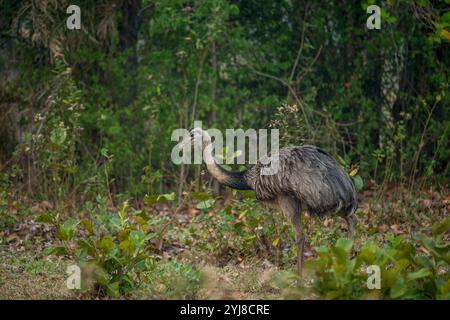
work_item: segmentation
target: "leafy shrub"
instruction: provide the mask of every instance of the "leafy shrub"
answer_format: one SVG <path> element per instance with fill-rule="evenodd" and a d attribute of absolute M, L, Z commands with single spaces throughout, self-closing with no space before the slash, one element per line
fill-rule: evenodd
<path fill-rule="evenodd" d="M 234 192 L 234 196 L 240 200 L 227 200 L 223 206 L 214 204 L 216 200 L 205 193 L 196 192 L 191 194 L 196 207 L 202 212 L 194 217 L 186 228 L 179 230 L 178 237 L 184 245 L 192 249 L 196 255 L 205 255 L 209 258 L 214 257 L 217 261 L 226 262 L 232 258 L 241 258 L 249 256 L 264 255 L 270 259 L 281 258 L 281 252 L 286 244 L 291 246 L 293 237 L 290 226 L 280 213 L 271 212 L 260 206 L 253 197 L 252 192 Z M 284 258 L 289 261 L 292 257 L 290 250 Z"/>
<path fill-rule="evenodd" d="M 70 218 L 58 226 L 57 238 L 61 240 L 62 246 L 53 246 L 46 249 L 44 254 L 67 255 L 82 267 L 82 283 L 84 290 L 92 289 L 92 286 L 96 287 L 101 295 L 116 297 L 129 294 L 147 281 L 147 286 L 156 280 L 153 278 L 163 274 L 154 255 L 157 242 L 161 236 L 166 220 L 156 219 L 151 219 L 149 213 L 144 210 L 135 210 L 129 207 L 126 201 L 116 215 L 108 210 L 106 199 L 98 196 L 95 204 L 87 201 L 85 208 L 86 216 L 79 219 Z M 175 262 L 171 265 L 177 272 L 181 278 L 184 272 L 193 273 L 189 266 Z M 39 219 L 41 221 L 57 223 L 58 218 L 48 215 L 41 215 Z M 165 278 L 170 280 L 170 273 L 165 272 Z"/>
<path fill-rule="evenodd" d="M 314 282 L 312 288 L 303 290 L 311 290 L 315 293 L 327 299 L 351 299 L 372 298 L 397 299 L 450 299 L 450 275 L 449 271 L 450 255 L 450 245 L 448 241 L 442 241 L 443 235 L 450 227 L 450 218 L 443 223 L 435 225 L 433 229 L 433 236 L 418 235 L 414 236 L 415 243 L 406 241 L 403 236 L 394 237 L 390 236 L 386 237 L 388 241 L 382 248 L 370 241 L 365 243 L 358 254 L 354 258 L 349 257 L 354 243 L 347 239 L 339 239 L 336 244 L 330 247 L 316 247 L 318 258 L 307 262 L 307 266 L 310 270 L 314 270 Z M 366 283 L 368 276 L 366 272 L 367 266 L 375 265 L 379 267 L 381 272 L 381 290 L 368 289 Z M 416 251 L 417 246 L 420 252 Z"/>

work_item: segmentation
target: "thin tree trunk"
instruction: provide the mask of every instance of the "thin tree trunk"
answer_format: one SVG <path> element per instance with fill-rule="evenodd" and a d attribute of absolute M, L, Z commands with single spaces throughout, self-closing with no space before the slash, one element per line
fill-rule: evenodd
<path fill-rule="evenodd" d="M 217 53 L 216 44 L 214 40 L 211 45 L 211 55 L 212 77 L 210 82 L 211 88 L 211 99 L 213 102 L 213 108 L 209 112 L 209 119 L 210 125 L 215 125 L 216 121 L 217 114 L 216 113 L 215 105 L 217 94 Z M 214 179 L 212 182 L 213 194 L 218 197 L 221 193 L 221 186 L 218 181 Z"/>

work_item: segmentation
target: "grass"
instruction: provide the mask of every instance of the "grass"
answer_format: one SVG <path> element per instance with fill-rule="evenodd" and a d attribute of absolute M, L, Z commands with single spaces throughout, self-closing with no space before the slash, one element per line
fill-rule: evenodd
<path fill-rule="evenodd" d="M 70 299 L 75 297 L 73 293 L 67 289 L 65 284 L 66 276 L 65 271 L 69 261 L 60 258 L 56 260 L 44 259 L 31 253 L 26 251 L 18 252 L 11 252 L 4 249 L 0 251 L 0 299 Z"/>

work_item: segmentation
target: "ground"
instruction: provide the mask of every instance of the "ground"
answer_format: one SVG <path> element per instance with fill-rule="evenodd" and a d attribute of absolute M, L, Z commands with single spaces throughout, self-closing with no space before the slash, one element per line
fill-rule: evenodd
<path fill-rule="evenodd" d="M 283 226 L 274 230 L 265 231 L 259 224 L 272 224 L 274 221 L 258 222 L 254 236 L 242 236 L 219 230 L 240 223 L 250 224 L 251 217 L 245 218 L 242 213 L 232 211 L 230 216 L 222 217 L 223 212 L 213 208 L 201 212 L 192 208 L 183 212 L 174 212 L 165 205 L 158 209 L 158 217 L 173 217 L 163 240 L 159 240 L 155 256 L 160 265 L 167 266 L 171 273 L 137 288 L 130 293 L 119 297 L 127 299 L 178 298 L 213 299 L 269 299 L 292 298 L 312 299 L 320 297 L 312 293 L 298 294 L 289 283 L 294 283 L 295 258 L 292 254 L 292 234 Z M 46 209 L 47 203 L 34 204 L 31 215 L 24 218 L 15 228 L 1 231 L 0 262 L 0 299 L 80 299 L 107 298 L 66 289 L 66 267 L 74 262 L 66 256 L 44 255 L 42 250 L 54 241 L 55 231 L 50 226 L 35 221 L 35 216 Z M 408 193 L 397 188 L 380 196 L 370 191 L 363 192 L 358 214 L 359 221 L 355 236 L 355 250 L 359 249 L 367 240 L 383 241 L 385 234 L 402 235 L 407 238 L 418 232 L 428 233 L 434 223 L 447 217 L 450 210 L 450 194 L 446 191 L 423 190 L 420 195 Z M 317 256 L 315 248 L 319 245 L 327 245 L 346 235 L 346 224 L 338 218 L 310 219 L 305 217 L 310 240 L 307 249 L 307 256 L 309 260 Z M 191 237 L 186 230 L 201 230 L 208 228 L 205 224 L 210 224 L 206 239 Z M 172 274 L 196 278 L 194 285 L 184 284 L 183 280 L 173 278 Z M 191 264 L 195 271 L 182 271 L 178 262 Z M 311 286 L 308 270 L 301 285 L 307 288 Z M 250 242 L 254 252 L 241 247 Z M 202 215 L 213 218 L 209 220 L 201 220 Z M 419 251 L 427 252 L 426 248 L 418 247 Z M 220 237 L 228 239 L 222 243 Z M 448 241 L 448 231 L 444 240 Z M 269 233 L 276 231 L 277 236 Z"/>

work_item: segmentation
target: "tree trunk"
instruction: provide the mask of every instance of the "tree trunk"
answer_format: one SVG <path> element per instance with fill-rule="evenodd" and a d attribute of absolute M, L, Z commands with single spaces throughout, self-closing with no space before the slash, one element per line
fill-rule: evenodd
<path fill-rule="evenodd" d="M 123 102 L 125 106 L 133 102 L 137 95 L 137 87 L 136 80 L 138 63 L 137 56 L 137 47 L 139 24 L 139 17 L 138 15 L 141 9 L 141 0 L 130 0 L 124 2 L 122 8 L 122 19 L 118 25 L 119 39 L 119 48 L 120 52 L 124 52 L 125 50 L 129 50 L 129 54 L 125 63 L 125 67 L 132 80 L 128 93 Z"/>
<path fill-rule="evenodd" d="M 216 122 L 216 110 L 215 105 L 217 94 L 217 55 L 216 44 L 214 40 L 211 45 L 211 62 L 212 70 L 211 74 L 212 76 L 210 81 L 211 89 L 211 99 L 213 102 L 213 106 L 209 113 L 209 121 L 210 125 L 214 125 Z M 213 194 L 218 197 L 221 193 L 221 186 L 217 180 L 213 178 L 212 184 Z"/>

